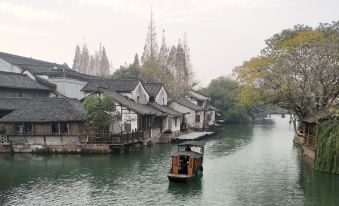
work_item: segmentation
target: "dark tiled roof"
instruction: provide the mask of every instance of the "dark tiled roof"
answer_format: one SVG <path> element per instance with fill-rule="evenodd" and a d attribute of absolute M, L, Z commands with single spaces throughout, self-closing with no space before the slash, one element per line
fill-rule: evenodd
<path fill-rule="evenodd" d="M 177 117 L 183 116 L 183 114 L 177 111 L 170 107 L 165 105 L 161 105 L 157 103 L 149 103 L 150 106 L 168 115 L 169 115 Z"/>
<path fill-rule="evenodd" d="M 163 86 L 162 83 L 143 83 L 144 86 L 147 92 L 151 97 L 154 97 L 158 94 L 162 87 Z"/>
<path fill-rule="evenodd" d="M 188 95 L 191 96 L 191 97 L 201 101 L 205 101 L 205 100 L 209 99 L 209 97 L 201 93 L 194 90 L 192 90 L 188 92 Z"/>
<path fill-rule="evenodd" d="M 190 101 L 188 100 L 184 97 L 180 97 L 176 102 L 181 105 L 196 111 L 201 111 L 206 110 L 202 107 L 200 107 L 194 104 Z"/>
<path fill-rule="evenodd" d="M 315 113 L 315 114 L 307 116 L 307 117 L 301 119 L 300 121 L 310 123 L 318 123 L 323 120 L 329 119 L 331 116 L 331 114 L 329 112 L 325 111 L 319 111 Z"/>
<path fill-rule="evenodd" d="M 66 77 L 86 81 L 93 79 L 99 79 L 102 77 L 99 77 L 83 74 L 75 71 L 70 68 L 66 65 L 49 62 L 21 56 L 11 54 L 2 52 L 0 52 L 0 58 L 13 65 L 15 65 L 25 71 L 27 70 L 34 74 L 35 75 L 46 75 L 50 77 Z"/>
<path fill-rule="evenodd" d="M 203 154 L 197 153 L 198 152 L 188 151 L 178 151 L 174 153 L 173 152 L 172 156 L 187 156 L 196 158 L 200 158 L 203 157 Z"/>
<path fill-rule="evenodd" d="M 179 144 L 177 145 L 180 146 L 188 146 L 186 145 L 191 146 L 195 146 L 204 148 L 205 144 L 204 142 L 200 141 L 195 141 L 191 140 L 193 141 L 186 141 Z"/>
<path fill-rule="evenodd" d="M 144 115 L 145 115 L 166 116 L 168 116 L 167 115 L 160 111 L 155 109 L 148 105 L 142 104 L 137 103 L 130 99 L 129 99 L 114 91 L 108 90 L 101 90 L 105 92 L 113 98 L 113 100 L 125 107 L 139 114 Z"/>
<path fill-rule="evenodd" d="M 48 62 L 31 58 L 21 56 L 7 53 L 1 52 L 0 53 L 0 58 L 11 64 L 21 65 L 22 64 L 37 65 L 41 65 L 46 64 L 44 65 L 54 64 L 49 62 Z"/>
<path fill-rule="evenodd" d="M 30 90 L 52 90 L 52 89 L 45 86 L 36 81 L 35 81 L 26 75 L 24 74 L 8 72 L 4 72 L 0 71 L 0 87 L 5 88 L 27 89 Z"/>
<path fill-rule="evenodd" d="M 219 110 L 215 107 L 211 105 L 209 105 L 208 108 L 210 110 L 217 111 Z"/>
<path fill-rule="evenodd" d="M 92 92 L 100 90 L 100 88 L 102 89 L 106 89 L 111 91 L 122 92 L 130 92 L 134 90 L 136 88 L 140 81 L 136 79 L 103 79 L 99 80 L 92 80 L 87 83 L 83 88 L 82 91 L 87 92 Z"/>
<path fill-rule="evenodd" d="M 80 121 L 85 121 L 85 111 L 83 105 L 79 101 L 75 99 L 65 98 L 0 98 L 0 110 L 15 110 L 0 119 L 0 122 L 57 122 Z"/>

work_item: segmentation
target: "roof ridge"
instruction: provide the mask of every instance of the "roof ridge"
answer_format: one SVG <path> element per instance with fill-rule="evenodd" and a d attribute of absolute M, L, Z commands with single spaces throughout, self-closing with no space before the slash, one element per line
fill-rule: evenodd
<path fill-rule="evenodd" d="M 0 73 L 5 73 L 11 75 L 15 75 L 28 76 L 27 74 L 20 73 L 12 72 L 4 71 L 0 71 Z"/>
<path fill-rule="evenodd" d="M 42 60 L 36 59 L 31 57 L 27 57 L 14 54 L 4 52 L 0 52 L 0 54 L 8 55 L 14 57 L 21 58 L 25 58 L 25 59 L 38 61 L 51 64 L 57 64 L 55 63 L 49 62 Z"/>

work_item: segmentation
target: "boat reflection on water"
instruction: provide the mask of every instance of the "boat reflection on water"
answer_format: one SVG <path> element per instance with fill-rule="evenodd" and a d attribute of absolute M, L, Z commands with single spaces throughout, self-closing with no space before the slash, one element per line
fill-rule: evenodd
<path fill-rule="evenodd" d="M 176 182 L 172 182 L 170 181 L 168 185 L 168 193 L 169 193 L 176 196 L 181 196 L 186 197 L 190 195 L 196 195 L 202 193 L 203 185 L 203 181 L 202 176 L 204 175 L 200 175 L 193 178 L 189 181 L 184 184 Z"/>

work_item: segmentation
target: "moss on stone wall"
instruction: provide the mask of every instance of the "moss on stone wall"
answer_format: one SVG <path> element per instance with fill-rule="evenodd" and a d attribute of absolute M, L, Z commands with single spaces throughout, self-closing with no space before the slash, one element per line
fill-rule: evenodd
<path fill-rule="evenodd" d="M 329 120 L 319 124 L 317 127 L 316 132 L 317 143 L 316 144 L 316 152 L 315 169 L 320 171 L 332 173 L 339 174 L 339 120 Z"/>

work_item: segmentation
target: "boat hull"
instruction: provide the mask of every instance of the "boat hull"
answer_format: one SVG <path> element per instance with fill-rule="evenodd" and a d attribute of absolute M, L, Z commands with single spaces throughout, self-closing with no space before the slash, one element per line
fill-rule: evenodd
<path fill-rule="evenodd" d="M 174 182 L 186 182 L 193 178 L 193 176 L 183 175 L 178 175 L 168 174 L 167 176 L 169 180 L 169 181 Z"/>
<path fill-rule="evenodd" d="M 175 175 L 171 173 L 170 172 L 167 176 L 170 182 L 187 182 L 195 178 L 196 177 L 203 175 L 202 174 L 202 170 L 200 170 L 196 172 L 193 176 L 185 175 L 181 174 Z"/>

